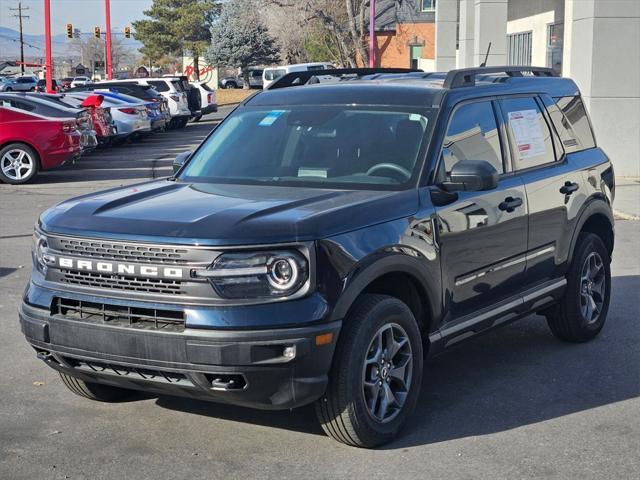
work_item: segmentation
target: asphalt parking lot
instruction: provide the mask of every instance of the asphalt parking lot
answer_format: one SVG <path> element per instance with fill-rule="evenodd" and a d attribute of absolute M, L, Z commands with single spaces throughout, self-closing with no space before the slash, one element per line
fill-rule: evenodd
<path fill-rule="evenodd" d="M 613 268 L 613 295 L 608 321 L 601 335 L 590 344 L 564 345 L 551 335 L 541 317 L 532 316 L 428 361 L 419 408 L 400 439 L 379 450 L 359 450 L 336 443 L 323 435 L 310 406 L 291 412 L 266 412 L 170 397 L 139 396 L 121 404 L 101 404 L 82 399 L 67 391 L 54 371 L 44 366 L 21 336 L 16 310 L 31 267 L 30 253 L 32 225 L 43 210 L 67 197 L 168 175 L 175 155 L 198 143 L 211 129 L 219 116 L 117 148 L 96 151 L 73 165 L 41 175 L 35 182 L 22 186 L 0 185 L 0 350 L 3 360 L 0 366 L 0 479 L 41 479 L 280 478 L 516 479 L 523 478 L 638 479 L 640 472 L 640 222 L 618 221 Z"/>

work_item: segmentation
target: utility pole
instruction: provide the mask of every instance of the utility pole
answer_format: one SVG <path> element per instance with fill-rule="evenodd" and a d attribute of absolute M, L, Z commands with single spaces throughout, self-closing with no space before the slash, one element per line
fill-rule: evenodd
<path fill-rule="evenodd" d="M 16 11 L 19 13 L 13 16 L 20 19 L 19 20 L 20 43 L 21 69 L 21 74 L 25 74 L 24 65 L 24 53 L 23 30 L 23 24 L 22 19 L 31 17 L 22 14 L 23 10 L 29 10 L 29 7 L 22 8 L 20 1 L 18 7 L 19 8 L 10 8 L 11 11 Z"/>
<path fill-rule="evenodd" d="M 105 48 L 105 70 L 107 79 L 110 80 L 112 79 L 112 50 L 111 31 L 110 8 L 110 0 L 105 0 L 105 9 L 106 25 Z"/>
<path fill-rule="evenodd" d="M 50 0 L 44 0 L 44 12 L 45 34 L 45 54 L 46 58 L 45 63 L 46 73 L 45 77 L 46 83 L 46 93 L 54 93 L 52 83 L 52 57 L 51 36 L 50 13 Z"/>

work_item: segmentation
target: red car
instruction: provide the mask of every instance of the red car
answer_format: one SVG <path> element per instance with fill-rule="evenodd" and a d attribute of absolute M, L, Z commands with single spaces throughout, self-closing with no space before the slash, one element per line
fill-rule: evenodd
<path fill-rule="evenodd" d="M 12 184 L 23 184 L 33 178 L 39 170 L 44 170 L 59 166 L 80 155 L 82 148 L 80 141 L 81 134 L 78 130 L 76 118 L 63 118 L 47 117 L 29 112 L 25 108 L 24 102 L 19 98 L 10 94 L 0 94 L 0 181 Z"/>

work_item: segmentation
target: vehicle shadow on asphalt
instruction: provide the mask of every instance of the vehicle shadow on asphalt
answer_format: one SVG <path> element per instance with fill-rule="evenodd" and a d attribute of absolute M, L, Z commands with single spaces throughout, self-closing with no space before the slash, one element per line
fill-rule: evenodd
<path fill-rule="evenodd" d="M 640 330 L 637 325 L 639 307 L 627 298 L 623 301 L 622 296 L 631 291 L 640 291 L 640 276 L 612 277 L 612 301 L 607 322 L 601 334 L 594 341 L 581 344 L 563 343 L 552 336 L 543 317 L 534 315 L 452 349 L 427 361 L 418 408 L 397 440 L 381 448 L 396 449 L 500 432 L 544 421 L 640 396 Z M 158 397 L 157 404 L 162 407 L 203 416 L 321 435 L 322 431 L 310 406 L 290 411 L 262 411 L 173 397 Z M 593 428 L 608 428 L 604 424 Z"/>

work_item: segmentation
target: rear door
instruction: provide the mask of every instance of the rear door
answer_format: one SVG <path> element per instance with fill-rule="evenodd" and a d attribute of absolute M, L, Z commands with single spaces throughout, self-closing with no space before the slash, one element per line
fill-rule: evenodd
<path fill-rule="evenodd" d="M 572 224 L 570 219 L 575 218 L 580 207 L 584 202 L 584 193 L 586 189 L 582 186 L 582 176 L 580 170 L 569 161 L 541 99 L 536 96 L 516 96 L 505 98 L 500 102 L 505 121 L 513 159 L 513 169 L 523 180 L 527 197 L 529 216 L 529 230 L 527 246 L 526 279 L 530 287 L 562 276 L 563 261 L 567 258 L 572 234 Z"/>
<path fill-rule="evenodd" d="M 523 282 L 527 241 L 527 206 L 524 187 L 521 178 L 509 172 L 507 168 L 508 147 L 504 140 L 503 128 L 496 110 L 497 106 L 491 99 L 458 104 L 450 117 L 441 153 L 438 176 L 444 179 L 459 160 L 484 160 L 492 164 L 500 174 L 498 186 L 494 190 L 474 192 L 468 191 L 457 192 L 453 201 L 447 205 L 435 207 L 439 228 L 438 240 L 440 244 L 444 293 L 445 321 L 453 320 L 494 304 L 498 301 L 514 294 Z"/>

